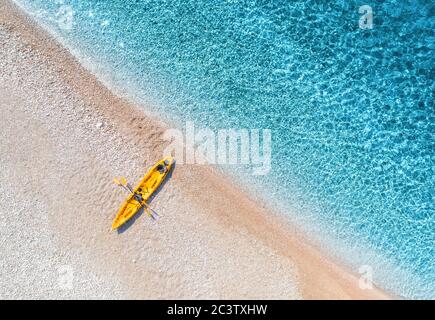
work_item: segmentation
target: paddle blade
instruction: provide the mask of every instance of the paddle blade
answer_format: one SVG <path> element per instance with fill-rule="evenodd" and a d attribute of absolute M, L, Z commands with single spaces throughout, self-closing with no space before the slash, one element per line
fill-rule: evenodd
<path fill-rule="evenodd" d="M 157 220 L 156 219 L 152 213 L 152 212 L 146 209 L 145 210 L 149 217 L 153 219 L 153 220 Z"/>
<path fill-rule="evenodd" d="M 147 204 L 144 201 L 143 204 L 148 210 L 147 211 L 151 218 L 152 217 L 155 221 L 156 219 L 156 217 L 154 216 L 160 217 L 160 215 L 153 209 Z"/>
<path fill-rule="evenodd" d="M 127 185 L 127 179 L 126 181 L 125 177 L 121 177 L 121 184 L 123 185 Z"/>
<path fill-rule="evenodd" d="M 120 181 L 115 177 L 113 180 L 115 184 L 120 185 L 121 185 Z"/>

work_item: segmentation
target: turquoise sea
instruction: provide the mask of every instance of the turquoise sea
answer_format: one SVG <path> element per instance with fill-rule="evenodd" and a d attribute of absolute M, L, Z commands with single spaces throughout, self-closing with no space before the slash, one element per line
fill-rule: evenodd
<path fill-rule="evenodd" d="M 181 125 L 189 119 L 197 125 L 215 128 L 272 128 L 272 172 L 266 176 L 254 177 L 244 168 L 234 175 L 243 175 L 243 182 L 255 197 L 260 197 L 256 190 L 264 187 L 269 191 L 263 201 L 297 223 L 331 255 L 336 256 L 356 271 L 371 269 L 375 283 L 395 294 L 408 298 L 435 299 L 435 111 L 434 106 L 435 6 L 432 0 L 373 1 L 333 0 L 329 1 L 301 0 L 238 1 L 234 0 L 145 0 L 79 1 L 18 0 L 19 4 L 54 33 L 84 64 L 116 86 L 119 91 L 154 106 L 154 113 L 168 112 L 170 121 Z M 359 29 L 359 8 L 364 4 L 373 8 L 373 29 Z"/>

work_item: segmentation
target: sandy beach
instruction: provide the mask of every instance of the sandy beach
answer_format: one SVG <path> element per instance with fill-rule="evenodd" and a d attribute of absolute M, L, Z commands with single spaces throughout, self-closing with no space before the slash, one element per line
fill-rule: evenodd
<path fill-rule="evenodd" d="M 0 195 L 1 234 L 0 267 L 0 299 L 55 299 L 59 298 L 76 299 L 197 299 L 390 299 L 389 295 L 379 288 L 360 290 L 358 276 L 324 254 L 302 234 L 280 217 L 268 211 L 208 166 L 178 165 L 162 190 L 152 202 L 152 206 L 162 217 L 156 222 L 143 215 L 137 216 L 121 233 L 110 231 L 111 223 L 126 194 L 112 183 L 113 177 L 124 175 L 130 182 L 138 181 L 149 167 L 162 156 L 165 145 L 162 134 L 168 126 L 158 119 L 149 116 L 139 107 L 111 92 L 93 75 L 80 65 L 73 56 L 11 2 L 2 0 L 0 4 L 0 127 Z"/>

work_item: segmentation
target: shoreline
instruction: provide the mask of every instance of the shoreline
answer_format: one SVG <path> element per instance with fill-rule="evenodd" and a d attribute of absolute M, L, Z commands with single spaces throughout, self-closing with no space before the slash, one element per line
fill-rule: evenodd
<path fill-rule="evenodd" d="M 33 106 L 16 102 L 20 92 L 10 99 L 11 110 L 21 110 L 30 115 L 27 120 L 37 119 L 42 133 L 34 133 L 39 138 L 48 136 L 55 154 L 46 168 L 54 180 L 62 178 L 61 185 L 63 200 L 49 199 L 47 207 L 52 210 L 59 205 L 65 214 L 62 220 L 49 214 L 49 224 L 60 246 L 67 244 L 71 249 L 85 252 L 93 261 L 89 267 L 106 279 L 119 278 L 131 297 L 140 298 L 160 297 L 165 298 L 271 298 L 290 299 L 294 298 L 315 299 L 387 299 L 392 297 L 380 289 L 362 290 L 358 288 L 358 277 L 344 267 L 328 258 L 306 239 L 304 235 L 276 214 L 268 212 L 210 167 L 178 165 L 164 189 L 151 204 L 163 214 L 164 219 L 154 224 L 141 215 L 121 234 L 109 233 L 110 223 L 124 195 L 110 183 L 114 175 L 125 173 L 133 182 L 143 175 L 143 166 L 147 167 L 161 156 L 164 144 L 161 136 L 167 126 L 157 118 L 148 116 L 134 104 L 114 95 L 100 81 L 81 66 L 71 54 L 9 1 L 0 5 L 4 14 L 0 19 L 1 33 L 9 33 L 9 43 L 23 43 L 25 61 L 19 62 L 34 67 L 33 58 L 50 70 L 51 78 L 44 78 L 46 70 L 37 69 L 39 87 L 34 88 L 34 95 L 24 92 Z M 83 151 L 73 164 L 58 155 L 58 147 L 62 145 L 64 139 L 70 143 L 69 148 Z M 22 66 L 12 66 L 13 70 L 7 77 L 28 86 L 28 80 L 13 73 Z M 76 187 L 83 179 L 87 182 L 86 192 Z M 106 203 L 93 207 L 93 200 L 104 199 Z M 37 183 L 30 183 L 33 192 L 39 188 Z M 149 277 L 149 272 L 159 269 L 159 274 Z M 201 277 L 205 287 L 201 286 L 194 276 Z M 94 126 L 99 121 L 104 124 L 100 130 Z M 188 257 L 184 265 L 176 261 Z M 11 114 L 9 120 L 14 121 L 18 115 Z M 64 106 L 60 111 L 52 110 L 59 105 Z M 62 130 L 63 126 L 80 132 Z M 83 156 L 88 160 L 77 166 Z M 71 172 L 61 172 L 72 165 Z M 21 129 L 11 128 L 14 135 Z M 52 87 L 43 88 L 44 81 Z M 40 92 L 53 94 L 49 98 Z M 121 265 L 128 273 L 119 271 Z M 41 192 L 41 200 L 48 193 Z M 188 274 L 179 274 L 180 268 Z M 51 106 L 44 105 L 47 101 L 51 101 Z M 70 195 L 71 189 L 78 193 Z M 78 208 L 81 203 L 86 210 Z M 12 167 L 13 159 L 7 163 Z M 229 266 L 224 260 L 232 261 Z M 229 204 L 222 209 L 222 203 Z M 77 217 L 83 221 L 77 224 Z M 32 80 L 30 87 L 36 86 Z M 144 241 L 153 245 L 144 245 Z"/>

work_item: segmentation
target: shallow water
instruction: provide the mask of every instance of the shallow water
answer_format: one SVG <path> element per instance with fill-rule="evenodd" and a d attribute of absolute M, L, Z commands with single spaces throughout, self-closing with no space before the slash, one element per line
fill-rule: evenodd
<path fill-rule="evenodd" d="M 431 1 L 373 1 L 374 20 L 373 29 L 363 30 L 358 27 L 360 2 L 352 1 L 208 1 L 204 0 L 166 1 L 33 1 L 19 0 L 20 4 L 42 21 L 70 47 L 93 64 L 95 69 L 140 101 L 152 101 L 157 113 L 167 112 L 170 120 L 181 125 L 187 120 L 195 121 L 197 127 L 226 128 L 272 128 L 272 172 L 264 177 L 244 176 L 243 180 L 255 195 L 258 188 L 268 188 L 267 202 L 300 224 L 330 252 L 358 270 L 363 265 L 372 266 L 375 281 L 396 294 L 411 298 L 435 298 L 435 254 L 434 177 L 435 139 L 434 87 L 435 8 Z M 71 9 L 72 24 L 61 18 Z"/>

